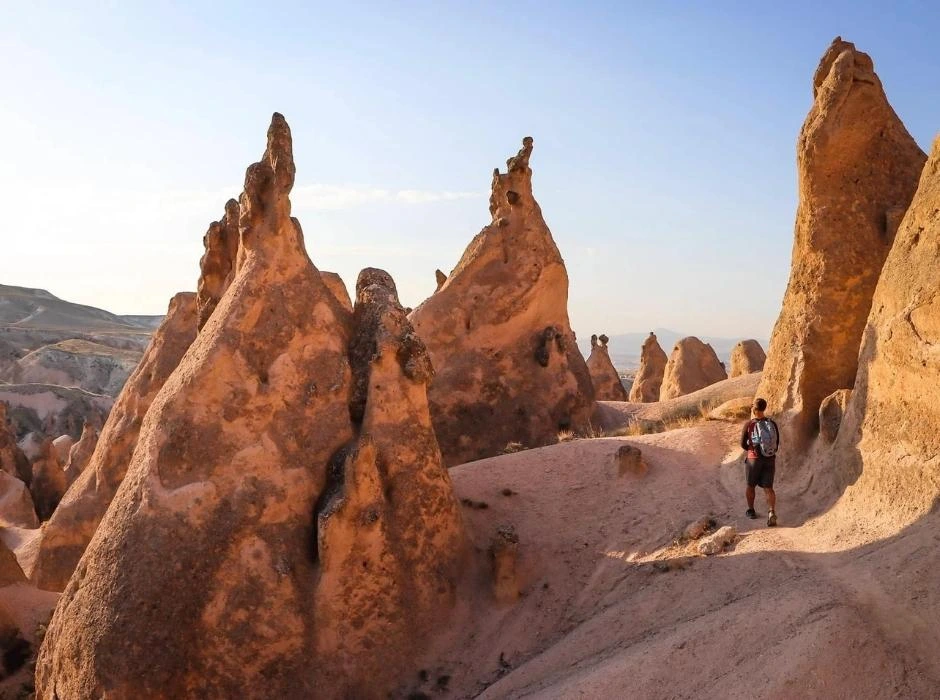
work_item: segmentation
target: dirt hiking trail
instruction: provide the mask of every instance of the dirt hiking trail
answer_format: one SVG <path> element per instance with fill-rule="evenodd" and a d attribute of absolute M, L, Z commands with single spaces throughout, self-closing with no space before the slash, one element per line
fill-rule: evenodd
<path fill-rule="evenodd" d="M 496 604 L 490 572 L 483 564 L 467 581 L 458 614 L 409 691 L 428 694 L 446 687 L 455 697 L 510 698 L 858 698 L 935 697 L 940 686 L 940 635 L 934 622 L 940 609 L 940 594 L 931 573 L 940 567 L 940 539 L 932 516 L 879 539 L 864 540 L 868 528 L 826 493 L 827 503 L 806 486 L 806 474 L 777 473 L 779 527 L 745 518 L 739 425 L 711 421 L 699 426 L 639 437 L 580 440 L 475 462 L 450 470 L 481 562 L 498 527 L 511 525 L 519 539 L 516 573 L 521 596 L 515 604 Z M 740 534 L 724 553 L 706 557 L 681 536 L 686 525 L 707 515 L 718 526 L 733 525 Z M 620 473 L 614 456 L 625 443 L 641 448 L 647 473 Z M 765 517 L 766 504 L 759 490 L 756 510 Z"/>

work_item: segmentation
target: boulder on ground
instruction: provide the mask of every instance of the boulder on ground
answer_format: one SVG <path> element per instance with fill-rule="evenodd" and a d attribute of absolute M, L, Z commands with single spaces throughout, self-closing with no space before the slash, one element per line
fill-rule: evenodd
<path fill-rule="evenodd" d="M 799 195 L 790 279 L 772 336 L 758 396 L 764 397 L 791 445 L 803 443 L 816 433 L 821 401 L 834 391 L 854 385 L 860 345 L 878 279 L 899 224 L 912 199 L 926 158 L 890 105 L 869 56 L 837 37 L 823 56 L 813 80 L 814 103 L 802 127 L 797 148 Z"/>
<path fill-rule="evenodd" d="M 737 538 L 737 530 L 732 526 L 728 525 L 720 528 L 715 532 L 701 539 L 698 545 L 698 550 L 701 554 L 708 555 L 713 555 L 721 552 Z"/>
<path fill-rule="evenodd" d="M 690 336 L 680 340 L 676 344 L 666 366 L 659 399 L 663 401 L 688 394 L 728 378 L 725 370 L 712 347 L 695 337 Z"/>
<path fill-rule="evenodd" d="M 629 401 L 636 403 L 652 403 L 660 400 L 660 392 L 668 357 L 659 344 L 655 333 L 651 332 L 642 345 L 640 364 L 629 395 Z"/>
<path fill-rule="evenodd" d="M 731 371 L 729 376 L 731 378 L 760 371 L 762 370 L 766 359 L 766 355 L 758 340 L 749 339 L 738 342 L 732 350 L 730 359 Z"/>
<path fill-rule="evenodd" d="M 593 335 L 591 339 L 591 354 L 587 361 L 587 367 L 589 371 L 594 389 L 596 399 L 606 401 L 626 401 L 628 397 L 619 375 L 610 358 L 607 345 L 610 339 L 605 335 Z"/>
<path fill-rule="evenodd" d="M 590 376 L 571 330 L 567 311 L 568 278 L 565 266 L 533 194 L 529 162 L 533 141 L 526 137 L 518 154 L 507 161 L 507 173 L 494 172 L 490 202 L 491 223 L 474 238 L 444 285 L 410 314 L 416 331 L 428 347 L 436 374 L 429 391 L 433 421 L 445 460 L 449 466 L 498 454 L 512 441 L 529 447 L 552 444 L 559 431 L 581 432 L 588 430 L 594 402 Z"/>
<path fill-rule="evenodd" d="M 642 476 L 647 472 L 648 468 L 642 457 L 642 452 L 637 446 L 626 444 L 618 447 L 615 457 L 615 462 L 618 469 L 618 475 L 622 476 L 628 474 L 632 474 L 638 476 Z"/>

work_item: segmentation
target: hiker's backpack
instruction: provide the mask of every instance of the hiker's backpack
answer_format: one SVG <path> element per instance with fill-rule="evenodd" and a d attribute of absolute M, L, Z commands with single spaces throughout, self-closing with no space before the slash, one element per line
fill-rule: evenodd
<path fill-rule="evenodd" d="M 776 426 L 772 421 L 766 418 L 762 418 L 753 421 L 750 434 L 750 441 L 752 446 L 759 451 L 759 454 L 765 457 L 774 457 L 778 447 L 779 438 Z"/>

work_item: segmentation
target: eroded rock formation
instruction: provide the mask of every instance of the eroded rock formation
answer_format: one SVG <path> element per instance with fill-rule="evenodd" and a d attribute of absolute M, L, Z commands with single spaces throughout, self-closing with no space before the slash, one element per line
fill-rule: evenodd
<path fill-rule="evenodd" d="M 814 103 L 801 130 L 798 144 L 799 202 L 796 219 L 791 273 L 780 315 L 775 325 L 758 394 L 768 400 L 770 412 L 777 416 L 793 445 L 815 434 L 821 400 L 837 389 L 852 388 L 856 375 L 859 346 L 878 278 L 901 219 L 915 191 L 926 158 L 888 102 L 870 57 L 838 37 L 825 53 L 813 78 Z"/>
<path fill-rule="evenodd" d="M 70 449 L 66 463 L 65 472 L 67 487 L 71 485 L 85 469 L 94 452 L 98 438 L 98 432 L 91 423 L 86 422 L 79 440 Z"/>
<path fill-rule="evenodd" d="M 19 479 L 28 485 L 31 479 L 31 466 L 28 459 L 16 443 L 15 437 L 7 417 L 7 404 L 0 400 L 0 469 Z"/>
<path fill-rule="evenodd" d="M 842 468 L 847 483 L 856 482 L 849 490 L 847 500 L 871 515 L 889 515 L 894 533 L 898 516 L 911 521 L 935 507 L 940 479 L 936 456 L 940 454 L 940 403 L 937 399 L 937 387 L 940 380 L 940 296 L 940 268 L 937 264 L 937 253 L 940 243 L 940 138 L 936 139 L 916 193 L 884 265 L 865 330 L 859 357 L 859 370 L 831 456 Z"/>
<path fill-rule="evenodd" d="M 434 427 L 448 466 L 497 454 L 511 442 L 532 446 L 554 443 L 559 430 L 581 431 L 588 427 L 594 404 L 591 379 L 570 327 L 567 310 L 568 279 L 564 263 L 533 195 L 529 162 L 533 140 L 526 137 L 518 154 L 507 161 L 507 173 L 494 172 L 490 202 L 492 221 L 472 241 L 444 285 L 410 314 L 416 330 L 428 347 L 436 373 L 429 392 Z"/>
<path fill-rule="evenodd" d="M 29 489 L 21 480 L 4 471 L 0 471 L 0 525 L 30 529 L 39 527 L 39 522 Z"/>
<path fill-rule="evenodd" d="M 202 328 L 208 320 L 222 296 L 234 277 L 239 246 L 239 203 L 231 198 L 225 205 L 223 217 L 218 221 L 211 223 L 203 239 L 205 252 L 200 261 L 200 276 L 197 286 L 196 300 L 198 329 Z"/>
<path fill-rule="evenodd" d="M 730 358 L 731 370 L 729 376 L 731 378 L 760 371 L 763 369 L 766 359 L 766 355 L 758 340 L 749 339 L 738 342 L 732 350 Z"/>
<path fill-rule="evenodd" d="M 55 591 L 63 590 L 125 476 L 132 455 L 137 444 L 142 421 L 152 402 L 195 338 L 197 321 L 196 298 L 193 293 L 179 293 L 171 299 L 164 321 L 155 333 L 140 363 L 124 387 L 104 425 L 88 463 L 71 486 L 53 516 L 43 529 L 35 565 L 29 576 L 40 589 Z"/>
<path fill-rule="evenodd" d="M 46 438 L 43 442 L 39 457 L 32 463 L 32 476 L 30 484 L 30 490 L 37 515 L 42 522 L 49 519 L 61 500 L 66 490 L 66 481 L 63 467 L 58 458 L 52 438 Z"/>
<path fill-rule="evenodd" d="M 667 400 L 688 394 L 728 378 L 724 368 L 712 347 L 691 335 L 677 342 L 665 368 L 660 394 L 660 400 Z"/>
<path fill-rule="evenodd" d="M 61 598 L 37 663 L 37 697 L 95 697 L 107 692 L 126 697 L 385 697 L 404 660 L 427 639 L 433 617 L 439 623 L 452 597 L 463 538 L 459 512 L 435 442 L 425 391 L 432 371 L 425 350 L 404 315 L 387 273 L 367 269 L 360 278 L 354 316 L 338 302 L 306 255 L 300 225 L 290 217 L 289 193 L 295 179 L 290 131 L 282 116 L 274 115 L 263 160 L 248 169 L 240 202 L 238 270 L 213 313 L 146 412 L 125 480 Z"/>
<path fill-rule="evenodd" d="M 349 348 L 352 376 L 350 411 L 354 423 L 360 423 L 358 438 L 349 446 L 337 490 L 323 491 L 318 502 L 318 551 L 322 572 L 316 591 L 316 616 L 325 622 L 317 631 L 317 652 L 324 658 L 334 659 L 344 677 L 361 679 L 349 687 L 354 696 L 368 696 L 372 692 L 359 667 L 366 666 L 379 638 L 387 662 L 407 663 L 407 652 L 415 648 L 413 637 L 427 635 L 434 626 L 433 616 L 447 610 L 453 602 L 457 563 L 463 549 L 463 532 L 459 507 L 432 428 L 426 388 L 434 374 L 427 351 L 407 319 L 390 276 L 385 271 L 368 268 L 358 278 L 353 334 Z M 404 609 L 411 612 L 407 627 L 395 621 Z"/>
<path fill-rule="evenodd" d="M 593 335 L 591 339 L 591 353 L 586 363 L 589 371 L 594 389 L 596 400 L 609 401 L 626 401 L 628 397 L 619 375 L 610 358 L 607 346 L 610 339 L 605 335 Z"/>
<path fill-rule="evenodd" d="M 321 271 L 320 274 L 326 286 L 343 307 L 345 309 L 351 313 L 353 308 L 346 285 L 339 274 L 333 272 Z"/>
<path fill-rule="evenodd" d="M 659 401 L 661 388 L 668 357 L 659 344 L 655 334 L 651 332 L 643 344 L 641 352 L 640 365 L 630 392 L 629 401 L 637 403 L 650 403 Z"/>

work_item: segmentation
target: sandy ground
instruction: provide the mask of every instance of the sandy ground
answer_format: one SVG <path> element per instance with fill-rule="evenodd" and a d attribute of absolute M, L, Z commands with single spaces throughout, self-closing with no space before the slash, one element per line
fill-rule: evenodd
<path fill-rule="evenodd" d="M 612 402 L 599 401 L 593 419 L 593 424 L 597 430 L 610 432 L 623 428 L 633 421 L 667 421 L 686 416 L 698 415 L 702 406 L 713 408 L 727 401 L 745 396 L 753 398 L 760 382 L 761 372 L 755 372 L 719 382 L 692 393 L 665 401 L 650 403 Z"/>
<path fill-rule="evenodd" d="M 518 698 L 931 698 L 940 696 L 940 636 L 936 628 L 940 591 L 932 574 L 940 569 L 940 532 L 933 516 L 876 540 L 866 541 L 864 524 L 852 520 L 845 509 L 823 503 L 805 487 L 805 475 L 778 474 L 778 529 L 744 518 L 743 477 L 736 425 L 710 422 L 698 427 L 639 437 L 582 440 L 476 462 L 450 470 L 458 496 L 472 504 L 463 509 L 476 547 L 476 569 L 468 576 L 457 612 L 414 680 L 403 692 L 437 696 L 446 687 L 449 697 Z M 520 538 L 518 572 L 522 596 L 516 604 L 495 603 L 486 552 L 495 529 L 511 523 Z M 703 515 L 737 527 L 741 534 L 729 552 L 706 558 L 676 539 L 685 526 Z M 623 443 L 640 447 L 650 470 L 643 476 L 619 475 L 613 456 Z M 760 494 L 757 511 L 767 513 Z"/>

